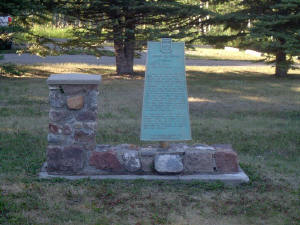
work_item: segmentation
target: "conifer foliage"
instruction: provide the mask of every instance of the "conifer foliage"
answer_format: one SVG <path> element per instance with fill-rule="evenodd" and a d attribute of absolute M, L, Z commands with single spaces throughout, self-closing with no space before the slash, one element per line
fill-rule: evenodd
<path fill-rule="evenodd" d="M 225 14 L 215 14 L 215 16 L 206 21 L 206 23 L 216 25 L 223 25 L 225 29 L 230 29 L 234 31 L 232 35 L 203 36 L 202 38 L 211 43 L 214 42 L 226 42 L 235 39 L 241 40 L 239 46 L 239 47 L 250 48 L 275 56 L 275 60 L 272 61 L 276 64 L 275 76 L 279 77 L 283 77 L 287 76 L 288 70 L 292 68 L 293 64 L 293 56 L 300 56 L 300 0 L 263 0 L 259 1 L 255 0 L 235 0 L 237 6 Z M 225 4 L 231 1 L 227 0 L 211 0 L 211 4 L 216 5 Z M 266 59 L 270 59 L 268 56 Z"/>
<path fill-rule="evenodd" d="M 76 38 L 64 44 L 65 46 L 69 44 L 89 48 L 94 48 L 95 52 L 101 55 L 99 49 L 105 40 L 113 41 L 115 50 L 117 74 L 134 74 L 133 67 L 135 50 L 140 48 L 143 43 L 145 44 L 147 40 L 154 40 L 159 38 L 174 35 L 181 36 L 188 31 L 188 25 L 195 21 L 199 21 L 199 19 L 207 15 L 207 11 L 199 7 L 199 0 L 195 3 L 188 3 L 183 1 L 171 0 L 79 0 L 62 0 L 57 2 L 57 12 L 65 15 L 71 20 L 76 20 L 80 21 L 80 25 L 75 30 Z"/>

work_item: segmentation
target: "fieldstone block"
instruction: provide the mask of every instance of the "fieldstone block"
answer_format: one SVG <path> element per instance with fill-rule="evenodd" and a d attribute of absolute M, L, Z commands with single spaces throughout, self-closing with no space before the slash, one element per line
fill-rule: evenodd
<path fill-rule="evenodd" d="M 84 159 L 85 161 L 84 155 L 84 151 L 80 148 L 77 146 L 67 146 L 69 147 L 65 147 L 63 151 L 63 160 L 62 165 L 63 163 L 63 168 L 67 171 L 71 171 L 75 172 L 80 170 L 83 168 L 84 164 Z"/>
<path fill-rule="evenodd" d="M 181 156 L 176 154 L 158 154 L 160 155 L 156 155 L 154 161 L 154 167 L 157 172 L 163 174 L 177 174 L 182 172 L 184 168 Z"/>
<path fill-rule="evenodd" d="M 48 143 L 51 144 L 60 144 L 64 143 L 65 139 L 63 136 L 49 133 L 47 139 L 48 139 Z"/>
<path fill-rule="evenodd" d="M 124 168 L 130 172 L 137 172 L 141 167 L 140 158 L 139 160 L 138 153 L 135 151 L 127 151 L 123 153 L 122 158 L 124 162 Z"/>
<path fill-rule="evenodd" d="M 98 95 L 98 91 L 94 90 L 95 91 L 90 91 L 88 95 L 86 96 L 87 100 L 87 104 L 89 109 L 94 111 L 98 109 L 98 98 L 97 100 Z"/>
<path fill-rule="evenodd" d="M 61 133 L 61 131 L 57 125 L 51 123 L 50 122 L 48 127 L 49 129 L 49 133 L 56 134 Z"/>
<path fill-rule="evenodd" d="M 226 149 L 217 148 L 217 150 L 215 154 L 215 158 L 217 170 L 219 172 L 225 172 L 223 173 L 230 172 L 238 172 L 238 166 L 237 153 L 233 151 L 234 150 L 228 148 Z"/>
<path fill-rule="evenodd" d="M 79 129 L 83 128 L 83 125 L 85 125 L 81 122 L 74 122 L 73 125 L 74 130 L 75 129 Z"/>
<path fill-rule="evenodd" d="M 62 129 L 62 133 L 65 135 L 70 135 L 72 133 L 72 129 L 70 125 L 66 124 L 64 125 L 63 125 Z"/>
<path fill-rule="evenodd" d="M 84 104 L 84 97 L 81 95 L 77 95 L 79 96 L 68 97 L 67 100 L 67 104 L 68 108 L 74 110 L 78 110 L 82 108 L 83 108 Z"/>
<path fill-rule="evenodd" d="M 48 172 L 56 171 L 60 171 L 61 162 L 62 156 L 62 149 L 58 147 L 48 147 L 47 150 L 47 168 Z"/>
<path fill-rule="evenodd" d="M 147 172 L 153 172 L 154 170 L 154 156 L 141 156 L 140 160 L 141 162 L 141 167 L 142 171 Z"/>
<path fill-rule="evenodd" d="M 74 173 L 78 172 L 83 169 L 84 163 L 84 154 L 82 150 L 76 146 L 68 146 L 70 147 L 65 147 L 64 149 L 56 147 L 54 148 L 48 147 L 47 152 L 47 168 L 48 172 L 57 172 Z"/>
<path fill-rule="evenodd" d="M 215 151 L 209 150 L 188 150 L 185 152 L 184 159 L 184 172 L 187 173 L 197 173 L 208 172 L 212 172 L 216 171 L 216 166 L 214 156 Z"/>
<path fill-rule="evenodd" d="M 50 110 L 49 114 L 49 118 L 51 122 L 61 122 L 63 120 L 67 120 L 71 117 L 70 113 L 64 110 L 57 111 L 55 110 Z"/>
<path fill-rule="evenodd" d="M 79 121 L 85 121 L 83 122 L 91 121 L 95 121 L 97 118 L 97 114 L 95 112 L 87 111 L 83 111 L 85 112 L 80 112 L 76 115 L 76 119 Z"/>
<path fill-rule="evenodd" d="M 61 92 L 58 90 L 51 90 L 49 94 L 49 103 L 51 107 L 58 108 L 62 108 L 65 104 L 65 99 Z M 54 88 L 59 88 L 57 87 L 56 87 Z"/>
<path fill-rule="evenodd" d="M 72 133 L 72 129 L 71 126 L 66 124 L 62 126 L 62 127 L 55 124 L 49 123 L 49 133 L 55 134 L 59 134 L 70 135 Z"/>
<path fill-rule="evenodd" d="M 107 151 L 105 152 L 93 152 L 89 160 L 89 162 L 91 166 L 95 166 L 98 169 L 102 170 L 117 171 L 121 171 L 123 170 L 122 166 L 117 157 L 116 153 L 112 151 Z"/>
<path fill-rule="evenodd" d="M 89 132 L 81 130 L 76 130 L 74 134 L 74 137 L 75 141 L 80 142 L 94 142 L 95 140 L 95 134 L 93 132 Z"/>

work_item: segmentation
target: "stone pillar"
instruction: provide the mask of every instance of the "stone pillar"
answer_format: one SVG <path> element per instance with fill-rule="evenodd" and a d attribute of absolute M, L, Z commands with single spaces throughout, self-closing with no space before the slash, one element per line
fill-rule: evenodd
<path fill-rule="evenodd" d="M 95 150 L 96 144 L 96 140 L 95 139 L 98 121 L 98 106 L 97 102 L 98 90 L 98 86 L 101 80 L 101 75 L 75 74 L 53 74 L 48 78 L 47 82 L 50 91 L 49 96 L 50 109 L 49 116 L 49 128 L 47 154 L 47 170 L 49 173 L 80 174 L 86 166 L 87 158 L 90 153 Z"/>

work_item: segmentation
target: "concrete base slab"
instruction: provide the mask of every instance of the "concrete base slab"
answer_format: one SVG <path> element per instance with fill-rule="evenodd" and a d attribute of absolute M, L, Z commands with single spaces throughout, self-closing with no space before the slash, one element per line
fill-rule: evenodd
<path fill-rule="evenodd" d="M 236 185 L 249 182 L 249 178 L 241 168 L 239 168 L 239 172 L 230 174 L 204 174 L 182 175 L 136 175 L 132 174 L 128 175 L 75 175 L 56 175 L 48 174 L 48 172 L 43 171 L 39 173 L 39 178 L 42 179 L 61 178 L 70 180 L 87 179 L 103 180 L 105 179 L 128 180 L 144 179 L 145 180 L 164 180 L 187 181 L 194 181 L 211 182 L 220 181 L 226 184 L 232 185 Z"/>

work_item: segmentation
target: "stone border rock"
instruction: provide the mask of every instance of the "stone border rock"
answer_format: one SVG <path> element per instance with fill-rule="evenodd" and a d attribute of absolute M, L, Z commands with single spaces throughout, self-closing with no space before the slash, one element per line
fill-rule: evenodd
<path fill-rule="evenodd" d="M 171 144 L 169 149 L 162 149 L 156 146 L 141 147 L 129 144 L 122 144 L 114 146 L 108 145 L 97 145 L 94 151 L 90 151 L 86 156 L 81 156 L 86 158 L 81 170 L 66 171 L 63 165 L 68 163 L 70 159 L 62 157 L 57 163 L 62 165 L 57 165 L 57 170 L 49 169 L 46 162 L 40 174 L 40 178 L 49 178 L 54 177 L 70 179 L 80 179 L 84 178 L 99 179 L 122 179 L 129 180 L 134 179 L 157 180 L 183 180 L 190 181 L 194 180 L 205 181 L 221 181 L 227 183 L 236 184 L 248 182 L 249 178 L 238 165 L 237 155 L 230 145 L 218 145 L 210 146 L 201 144 L 189 145 L 181 143 Z"/>

